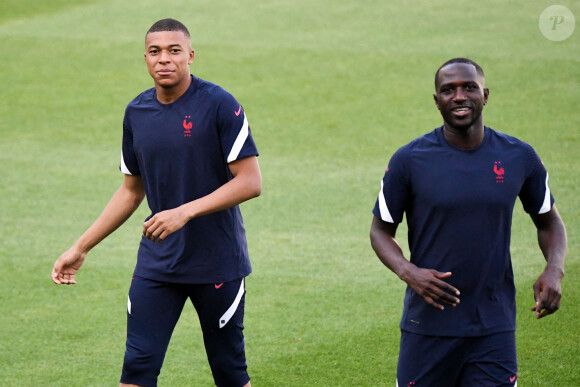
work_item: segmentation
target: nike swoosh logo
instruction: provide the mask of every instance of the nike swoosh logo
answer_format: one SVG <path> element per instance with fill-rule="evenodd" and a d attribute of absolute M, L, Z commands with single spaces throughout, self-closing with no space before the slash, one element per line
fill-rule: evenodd
<path fill-rule="evenodd" d="M 219 283 L 221 284 L 216 284 L 214 285 L 216 290 L 217 289 L 218 289 L 222 287 L 223 283 Z"/>
<path fill-rule="evenodd" d="M 511 383 L 513 383 L 516 379 L 517 375 L 515 376 L 513 376 L 509 378 Z"/>
<path fill-rule="evenodd" d="M 242 108 L 240 104 L 238 111 L 236 112 L 235 113 L 236 116 L 239 116 L 241 112 Z"/>

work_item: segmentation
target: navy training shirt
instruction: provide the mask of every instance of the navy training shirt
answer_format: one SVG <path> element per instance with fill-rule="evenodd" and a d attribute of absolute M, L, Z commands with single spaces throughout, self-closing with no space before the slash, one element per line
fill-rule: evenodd
<path fill-rule="evenodd" d="M 126 108 L 123 127 L 122 155 L 120 168 L 123 173 L 141 176 L 151 214 L 148 219 L 158 212 L 174 208 L 209 194 L 233 178 L 227 163 L 243 158 L 258 155 L 244 110 L 234 97 L 219 86 L 192 76 L 192 82 L 188 90 L 177 100 L 169 104 L 163 104 L 158 101 L 155 88 L 147 90 L 134 99 Z M 160 244 L 143 237 L 139 248 L 135 275 L 159 281 L 179 283 L 222 283 L 247 276 L 251 270 L 242 216 L 238 206 L 192 219 L 181 229 L 170 235 Z"/>
<path fill-rule="evenodd" d="M 478 148 L 469 150 L 456 148 L 447 142 L 440 127 L 399 149 L 391 158 L 381 184 L 381 189 L 373 211 L 374 215 L 389 223 L 401 223 L 405 212 L 408 228 L 408 241 L 411 255 L 409 260 L 418 267 L 453 273 L 446 281 L 461 291 L 460 302 L 456 307 L 447 306 L 441 311 L 429 305 L 407 285 L 400 329 L 419 334 L 438 336 L 477 336 L 515 330 L 516 313 L 514 280 L 510 252 L 510 242 L 513 208 L 518 195 L 526 212 L 540 214 L 550 210 L 554 201 L 548 186 L 548 175 L 540 159 L 532 147 L 517 139 L 485 127 L 484 140 Z"/>

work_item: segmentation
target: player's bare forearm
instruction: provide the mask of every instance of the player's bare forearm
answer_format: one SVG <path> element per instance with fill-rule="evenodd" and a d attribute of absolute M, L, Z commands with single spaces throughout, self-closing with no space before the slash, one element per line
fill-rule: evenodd
<path fill-rule="evenodd" d="M 260 168 L 256 156 L 252 156 L 235 161 L 229 164 L 230 169 L 234 178 L 211 193 L 203 197 L 184 204 L 176 208 L 160 212 L 156 214 L 144 223 L 143 234 L 148 239 L 160 242 L 173 233 L 181 228 L 191 219 L 230 208 L 252 198 L 259 196 L 261 192 L 262 184 Z"/>
<path fill-rule="evenodd" d="M 91 249 L 120 226 L 123 222 L 127 220 L 138 207 L 145 195 L 143 186 L 140 177 L 130 176 L 125 176 L 125 180 L 121 186 L 112 197 L 109 202 L 93 225 L 87 229 L 74 245 L 61 255 L 55 262 L 51 275 L 52 280 L 57 284 L 76 284 L 75 275 L 83 263 L 89 250 Z"/>
<path fill-rule="evenodd" d="M 124 223 L 135 211 L 139 206 L 145 196 L 145 193 L 141 178 L 137 176 L 126 175 L 121 187 L 115 192 L 97 219 L 76 242 L 74 246 L 79 250 L 86 253 L 109 235 Z"/>
<path fill-rule="evenodd" d="M 562 277 L 564 276 L 564 266 L 567 247 L 567 237 L 564 224 L 555 206 L 548 213 L 540 215 L 532 215 L 532 218 L 537 228 L 538 242 L 541 250 L 547 262 L 545 269 L 533 286 L 535 303 L 533 310 L 537 318 L 541 318 L 556 312 L 560 307 L 560 303 L 562 295 L 561 284 Z"/>
<path fill-rule="evenodd" d="M 547 269 L 555 269 L 561 271 L 561 276 L 564 276 L 564 265 L 567 249 L 567 236 L 565 227 L 560 215 L 555 204 L 550 211 L 545 214 L 531 216 L 537 228 L 539 246 L 547 262 Z"/>
<path fill-rule="evenodd" d="M 450 272 L 443 273 L 435 270 L 419 268 L 407 260 L 404 256 L 400 247 L 395 238 L 397 224 L 384 222 L 375 216 L 372 222 L 370 235 L 372 247 L 380 260 L 386 266 L 408 285 L 430 305 L 441 310 L 445 307 L 441 304 L 447 304 L 455 307 L 460 301 L 458 297 L 460 292 L 444 280 L 451 276 Z"/>
<path fill-rule="evenodd" d="M 257 157 L 253 156 L 234 161 L 229 164 L 230 169 L 234 178 L 208 195 L 199 199 L 188 203 L 183 206 L 187 216 L 190 219 L 229 208 L 260 195 L 262 187 L 262 179 Z"/>
<path fill-rule="evenodd" d="M 401 278 L 408 269 L 410 263 L 404 256 L 402 251 L 395 238 L 397 228 L 399 224 L 383 222 L 374 215 L 371 226 L 370 237 L 372 247 L 380 261 L 398 276 Z"/>

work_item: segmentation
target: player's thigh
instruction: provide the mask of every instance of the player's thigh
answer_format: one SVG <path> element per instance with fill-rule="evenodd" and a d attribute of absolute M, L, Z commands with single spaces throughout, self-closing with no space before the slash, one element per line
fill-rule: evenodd
<path fill-rule="evenodd" d="M 150 280 L 139 277 L 134 277 L 129 292 L 128 305 L 128 327 L 131 333 L 149 341 L 155 340 L 157 337 L 164 338 L 170 337 L 177 322 L 180 316 L 187 298 L 187 294 L 180 284 L 172 284 Z"/>
<path fill-rule="evenodd" d="M 158 376 L 172 334 L 187 299 L 187 293 L 179 285 L 153 281 L 139 277 L 134 277 L 130 287 L 127 308 L 127 334 L 126 349 L 123 370 L 123 382 L 129 382 L 135 380 L 140 381 L 141 376 L 149 380 Z"/>
<path fill-rule="evenodd" d="M 243 328 L 243 321 L 245 298 L 245 283 L 244 278 L 232 281 L 218 284 L 198 285 L 194 285 L 194 291 L 190 292 L 191 300 L 198 314 L 203 330 L 209 332 L 216 331 L 230 325 L 239 326 Z"/>
<path fill-rule="evenodd" d="M 397 371 L 397 385 L 401 387 L 405 386 L 421 385 L 434 387 L 438 386 L 447 387 L 456 385 L 462 368 L 465 343 L 463 338 L 453 338 L 418 335 L 410 332 L 401 331 L 401 338 Z"/>
<path fill-rule="evenodd" d="M 504 332 L 475 339 L 469 352 L 469 356 L 461 376 L 461 386 L 516 386 L 518 369 L 515 336 L 515 332 Z"/>
<path fill-rule="evenodd" d="M 213 284 L 196 286 L 196 290 L 192 296 L 192 301 L 197 311 L 202 329 L 207 356 L 217 385 L 243 385 L 249 381 L 246 362 L 243 329 L 244 308 L 245 300 L 245 289 L 244 278 L 221 284 Z"/>

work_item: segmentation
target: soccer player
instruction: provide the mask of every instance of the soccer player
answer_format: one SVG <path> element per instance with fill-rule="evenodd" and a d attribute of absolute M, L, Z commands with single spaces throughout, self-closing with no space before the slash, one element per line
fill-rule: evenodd
<path fill-rule="evenodd" d="M 245 356 L 243 325 L 245 294 L 244 279 L 251 271 L 243 222 L 238 204 L 259 195 L 261 191 L 261 174 L 257 159 L 258 152 L 252 137 L 244 110 L 234 97 L 220 87 L 190 74 L 190 66 L 194 59 L 189 32 L 183 24 L 173 19 L 164 19 L 154 23 L 145 36 L 145 61 L 155 87 L 140 94 L 127 106 L 123 123 L 123 136 L 120 168 L 124 175 L 124 181 L 96 221 L 78 240 L 74 245 L 57 259 L 52 270 L 52 280 L 58 284 L 76 284 L 75 276 L 89 251 L 130 217 L 146 196 L 151 214 L 145 221 L 127 306 L 127 341 L 120 386 L 155 386 L 172 333 L 187 300 L 191 300 L 198 314 L 208 359 L 216 386 L 250 386 Z"/>
<path fill-rule="evenodd" d="M 538 319 L 556 312 L 560 305 L 567 241 L 565 227 L 557 210 L 548 185 L 548 175 L 540 159 L 532 147 L 517 139 L 484 126 L 482 112 L 489 95 L 482 68 L 470 59 L 456 58 L 445 62 L 436 73 L 434 101 L 444 120 L 442 126 L 402 147 L 390 158 L 374 209 L 370 235 L 372 247 L 381 261 L 407 284 L 400 327 L 401 335 L 397 377 L 397 386 L 516 386 L 518 373 L 515 337 L 516 319 L 515 290 L 510 251 L 511 222 L 514 205 L 518 196 L 537 229 L 538 242 L 547 264 L 533 287 L 535 300 L 533 310 Z M 405 212 L 407 221 L 410 261 L 404 257 L 395 237 Z"/>

